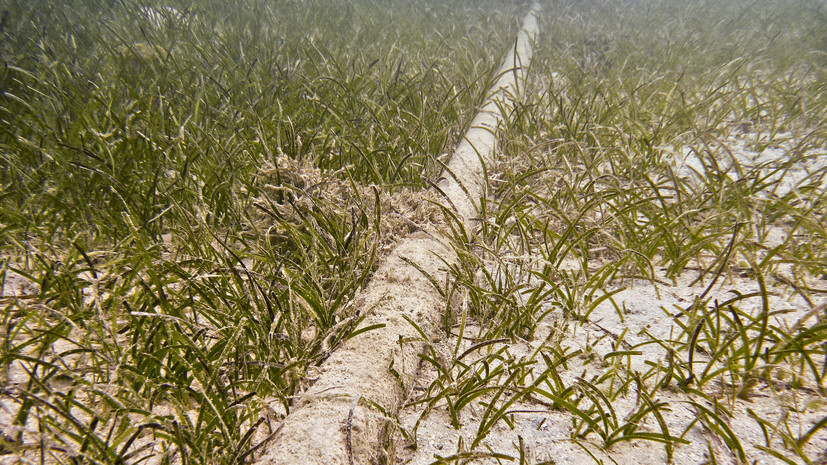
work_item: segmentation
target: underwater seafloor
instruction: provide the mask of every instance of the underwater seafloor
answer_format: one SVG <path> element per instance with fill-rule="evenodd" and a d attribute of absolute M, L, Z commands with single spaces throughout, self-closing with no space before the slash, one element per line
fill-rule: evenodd
<path fill-rule="evenodd" d="M 464 228 L 433 185 L 484 97 L 528 5 L 521 2 L 416 0 L 183 2 L 83 1 L 70 4 L 0 0 L 0 254 L 0 463 L 256 463 L 277 438 L 280 424 L 318 376 L 324 361 L 348 338 L 366 334 L 352 306 L 395 245 L 418 231 L 440 236 L 460 257 L 445 282 L 432 282 L 444 299 L 442 335 L 421 337 L 427 348 L 415 373 L 393 372 L 409 396 L 394 407 L 359 398 L 339 430 L 322 432 L 350 444 L 349 463 L 827 463 L 827 54 L 827 5 L 816 0 L 696 1 L 541 1 L 540 30 L 527 80 L 503 128 L 476 228 Z M 358 444 L 358 417 L 386 417 L 387 433 L 383 444 Z"/>

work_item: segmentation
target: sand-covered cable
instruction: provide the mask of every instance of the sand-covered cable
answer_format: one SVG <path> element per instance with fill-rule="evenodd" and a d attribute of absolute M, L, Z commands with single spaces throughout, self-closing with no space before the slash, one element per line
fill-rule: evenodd
<path fill-rule="evenodd" d="M 384 325 L 346 341 L 321 365 L 318 379 L 295 403 L 280 429 L 257 462 L 271 464 L 357 464 L 374 462 L 382 455 L 388 424 L 387 415 L 395 415 L 407 394 L 408 377 L 416 374 L 419 361 L 418 355 L 424 348 L 413 322 L 430 337 L 438 336 L 445 302 L 426 275 L 440 283 L 447 279 L 445 265 L 457 259 L 453 250 L 440 240 L 435 232 L 420 231 L 409 236 L 395 248 L 353 303 L 357 313 L 365 316 L 360 326 Z M 480 200 L 486 191 L 485 164 L 492 159 L 497 141 L 497 132 L 512 110 L 521 91 L 538 29 L 539 4 L 534 3 L 524 19 L 517 37 L 497 75 L 497 80 L 480 112 L 449 161 L 437 185 L 459 217 L 469 225 L 477 215 Z"/>

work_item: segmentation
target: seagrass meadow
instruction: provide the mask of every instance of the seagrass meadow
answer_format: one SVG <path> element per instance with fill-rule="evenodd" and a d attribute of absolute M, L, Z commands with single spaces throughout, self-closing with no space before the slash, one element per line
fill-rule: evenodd
<path fill-rule="evenodd" d="M 362 397 L 332 436 L 347 438 L 350 463 L 603 463 L 827 463 L 827 4 L 819 0 L 544 0 L 528 76 L 497 131 L 496 160 L 485 167 L 487 188 L 471 225 L 460 220 L 437 186 L 451 154 L 487 96 L 529 5 L 516 0 L 271 0 L 79 1 L 0 0 L 0 418 L 0 463 L 242 464 L 259 462 L 337 347 L 385 328 L 365 324 L 353 306 L 396 244 L 417 231 L 440 239 L 459 259 L 444 262 L 445 279 L 425 276 L 441 298 L 438 338 L 409 319 L 417 343 L 426 347 L 412 373 L 391 365 L 372 368 L 395 376 L 406 395 L 397 411 Z M 381 416 L 388 425 L 382 443 L 363 447 L 358 442 L 358 415 Z"/>

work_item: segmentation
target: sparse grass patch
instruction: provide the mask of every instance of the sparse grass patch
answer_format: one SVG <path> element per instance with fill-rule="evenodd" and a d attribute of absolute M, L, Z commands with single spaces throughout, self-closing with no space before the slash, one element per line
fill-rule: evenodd
<path fill-rule="evenodd" d="M 445 293 L 454 298 L 448 313 L 457 320 L 447 346 L 486 348 L 475 358 L 445 355 L 421 401 L 430 400 L 426 418 L 417 417 L 419 430 L 438 424 L 440 402 L 444 402 L 461 439 L 455 458 L 497 452 L 530 464 L 530 447 L 558 451 L 570 460 L 618 461 L 637 460 L 628 443 L 653 442 L 663 446 L 662 461 L 749 461 L 761 458 L 792 463 L 822 460 L 827 411 L 821 406 L 825 395 L 825 258 L 823 245 L 827 162 L 827 109 L 824 98 L 824 61 L 819 38 L 824 36 L 823 7 L 812 2 L 689 2 L 549 2 L 526 97 L 504 131 L 501 163 L 488 167 L 491 195 L 485 202 L 478 231 L 449 230 L 461 260 Z M 454 366 L 472 370 L 476 359 L 485 366 L 507 366 L 501 354 L 513 354 L 531 373 L 517 374 L 499 389 L 519 398 L 498 417 L 511 430 L 494 437 L 479 434 L 495 417 L 476 415 L 467 427 L 456 419 Z M 462 407 L 470 413 L 504 401 L 496 388 L 486 388 Z M 550 434 L 521 422 L 516 414 L 553 423 Z M 470 341 L 464 327 L 479 328 Z"/>

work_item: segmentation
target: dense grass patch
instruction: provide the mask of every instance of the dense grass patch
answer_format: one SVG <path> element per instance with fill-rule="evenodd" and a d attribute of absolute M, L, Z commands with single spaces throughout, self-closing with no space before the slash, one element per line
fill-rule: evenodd
<path fill-rule="evenodd" d="M 324 1 L 175 2 L 161 6 L 129 1 L 57 3 L 2 1 L 0 98 L 0 263 L 2 339 L 0 365 L 4 403 L 0 452 L 31 460 L 90 462 L 233 463 L 249 461 L 318 364 L 360 324 L 347 304 L 369 277 L 380 254 L 390 192 L 419 190 L 438 169 L 438 157 L 453 143 L 485 93 L 502 50 L 512 37 L 517 5 L 488 2 L 344 2 L 334 8 Z"/>

